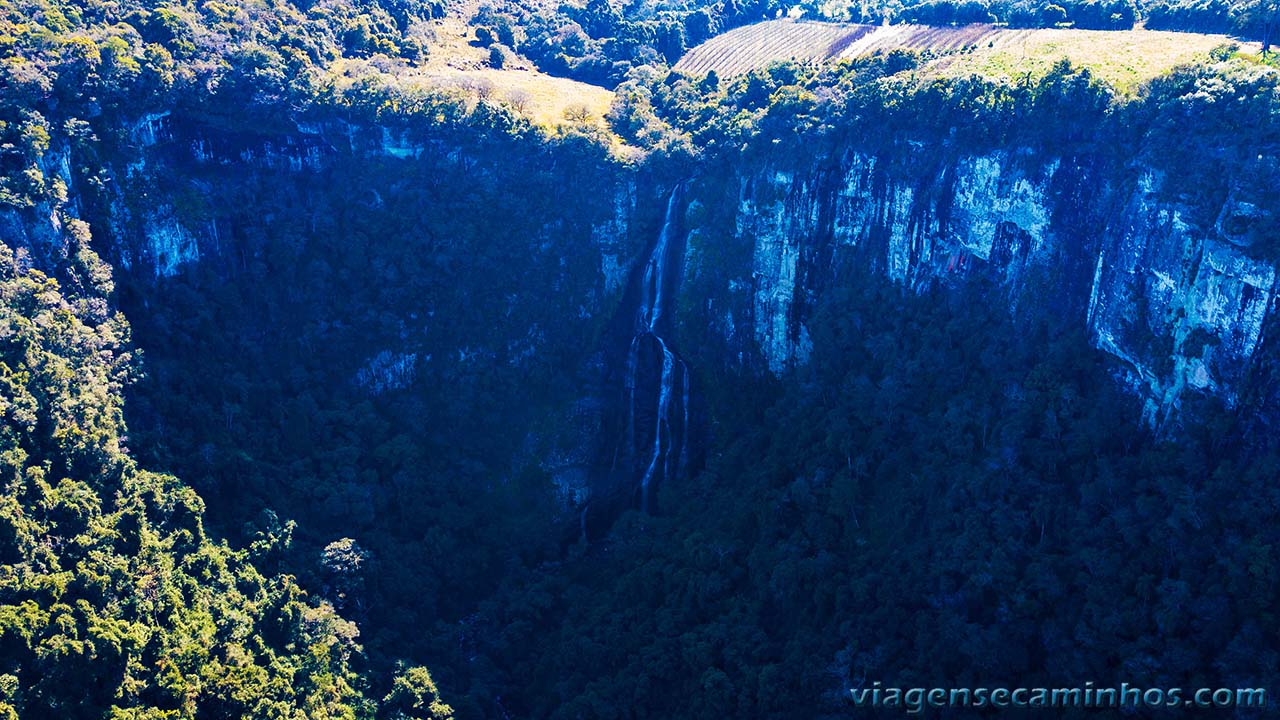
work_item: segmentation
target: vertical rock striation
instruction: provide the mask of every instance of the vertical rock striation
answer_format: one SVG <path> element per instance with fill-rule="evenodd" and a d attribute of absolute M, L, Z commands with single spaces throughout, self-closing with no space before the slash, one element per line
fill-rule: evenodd
<path fill-rule="evenodd" d="M 1209 393 L 1231 404 L 1239 399 L 1275 304 L 1275 261 L 1258 256 L 1239 226 L 1274 220 L 1269 210 L 1230 198 L 1219 208 L 1193 207 L 1163 191 L 1159 173 L 1143 169 L 1131 179 L 1102 179 L 1084 162 L 1034 156 L 1031 152 L 992 152 L 935 164 L 854 153 L 802 167 L 736 168 L 737 198 L 730 221 L 719 221 L 732 237 L 694 234 L 695 242 L 716 242 L 748 250 L 750 256 L 714 266 L 692 261 L 688 270 L 718 297 L 696 299 L 723 309 L 713 324 L 739 334 L 739 345 L 755 345 L 767 369 L 777 374 L 807 359 L 811 344 L 806 323 L 824 289 L 854 265 L 915 289 L 981 279 L 997 288 L 995 300 L 1016 307 L 1030 303 L 1087 328 L 1093 345 L 1118 359 L 1119 376 L 1142 396 L 1149 421 L 1164 423 L 1188 391 Z M 750 302 L 734 298 L 743 286 L 750 287 Z M 691 246 L 690 257 L 704 256 Z"/>

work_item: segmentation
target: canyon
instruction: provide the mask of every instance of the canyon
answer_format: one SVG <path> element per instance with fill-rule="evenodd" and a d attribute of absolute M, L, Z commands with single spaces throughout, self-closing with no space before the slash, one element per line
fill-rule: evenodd
<path fill-rule="evenodd" d="M 592 221 L 569 232 L 589 259 L 518 302 L 548 304 L 537 293 L 577 288 L 561 301 L 601 328 L 599 318 L 619 317 L 617 333 L 600 335 L 577 373 L 585 389 L 557 412 L 568 429 L 538 441 L 549 446 L 541 461 L 585 530 L 592 502 L 605 511 L 601 527 L 624 506 L 651 507 L 656 486 L 680 474 L 694 454 L 689 407 L 697 405 L 697 379 L 718 372 L 703 352 L 691 367 L 675 346 L 722 348 L 712 362 L 781 376 L 805 363 L 813 345 L 807 323 L 827 291 L 860 272 L 919 291 L 978 283 L 1013 315 L 1037 312 L 1085 329 L 1091 345 L 1109 357 L 1114 378 L 1132 393 L 1150 427 L 1159 430 L 1179 420 L 1183 398 L 1205 395 L 1232 407 L 1246 401 L 1268 422 L 1276 391 L 1266 380 L 1268 333 L 1276 321 L 1276 264 L 1256 253 L 1255 234 L 1276 220 L 1243 183 L 1192 201 L 1166 189 L 1164 174 L 1157 168 L 1128 167 L 1122 177 L 1103 173 L 1088 160 L 1054 157 L 1015 147 L 971 154 L 916 147 L 903 156 L 846 149 L 796 162 L 793 158 L 734 163 L 667 184 L 622 171 L 588 200 Z M 392 178 L 359 191 L 376 205 L 396 193 L 394 174 L 400 162 L 487 172 L 465 153 L 390 127 L 339 123 L 298 124 L 291 133 L 229 136 L 163 113 L 141 116 L 129 131 L 127 161 L 114 168 L 117 183 L 89 199 L 78 192 L 68 148 L 52 151 L 47 170 L 70 190 L 65 204 L 4 213 L 0 223 L 34 257 L 56 264 L 62 225 L 82 214 L 90 218 L 95 248 L 121 269 L 121 281 L 146 302 L 162 301 L 171 279 L 203 263 L 214 263 L 225 282 L 238 282 L 234 260 L 272 252 L 268 245 L 244 246 L 250 216 L 194 202 L 221 175 L 326 177 L 356 163 L 387 162 Z M 508 322 L 489 346 L 408 339 L 370 348 L 349 373 L 368 392 L 400 391 L 414 382 L 422 362 L 466 364 L 476 357 L 504 357 L 516 367 L 552 350 L 537 328 L 557 321 L 534 312 L 525 322 Z M 543 238 L 524 242 L 549 249 L 564 226 L 543 225 Z"/>

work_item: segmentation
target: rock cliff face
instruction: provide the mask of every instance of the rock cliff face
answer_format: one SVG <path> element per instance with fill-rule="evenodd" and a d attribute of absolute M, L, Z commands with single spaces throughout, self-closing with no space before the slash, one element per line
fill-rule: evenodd
<path fill-rule="evenodd" d="M 1101 169 L 1086 159 L 1047 157 L 1019 148 L 968 155 L 921 146 L 879 155 L 852 152 L 835 157 L 730 160 L 719 172 L 700 169 L 688 185 L 681 221 L 687 234 L 682 288 L 670 311 L 695 378 L 715 371 L 708 363 L 735 363 L 779 374 L 806 362 L 812 347 L 808 324 L 826 292 L 867 271 L 916 290 L 979 282 L 1014 312 L 1043 312 L 1086 329 L 1093 345 L 1116 359 L 1116 376 L 1139 396 L 1152 425 L 1165 424 L 1189 394 L 1204 393 L 1234 405 L 1248 394 L 1267 346 L 1265 329 L 1276 314 L 1276 266 L 1253 242 L 1252 229 L 1275 222 L 1273 209 L 1233 191 L 1207 202 L 1177 196 L 1156 168 Z M 487 171 L 446 140 L 335 120 L 255 134 L 217 132 L 166 114 L 150 114 L 124 129 L 110 180 L 89 194 L 73 173 L 72 151 L 53 148 L 42 171 L 65 188 L 66 201 L 0 214 L 0 229 L 10 242 L 27 247 L 37 262 L 57 263 L 68 219 L 90 219 L 98 249 L 137 287 L 164 280 L 195 264 L 269 253 L 241 209 L 212 206 L 206 192 L 231 173 L 333 177 L 353 162 L 430 163 L 464 174 Z M 555 275 L 529 286 L 526 298 L 511 296 L 504 329 L 479 350 L 473 341 L 453 349 L 423 340 L 368 348 L 364 365 L 350 369 L 359 386 L 374 394 L 410 386 L 428 361 L 458 355 L 460 365 L 478 351 L 518 367 L 548 355 L 543 330 L 569 318 L 585 328 L 614 313 L 661 219 L 660 182 L 620 170 L 611 186 L 592 188 L 577 217 L 550 221 L 519 241 Z M 583 418 L 563 422 L 565 439 L 536 443 L 566 495 L 580 497 L 589 454 L 583 439 L 601 422 L 595 410 Z M 351 190 L 349 202 L 372 208 L 395 205 L 395 178 Z M 565 407 L 597 407 L 600 388 L 587 388 Z M 272 208 L 261 208 L 261 223 L 280 225 Z"/>
<path fill-rule="evenodd" d="M 317 365 L 316 376 L 330 380 L 329 395 L 387 404 L 465 402 L 504 382 L 522 389 L 504 410 L 486 415 L 507 446 L 524 441 L 513 457 L 492 452 L 494 466 L 510 461 L 512 476 L 534 467 L 554 481 L 566 505 L 581 504 L 600 426 L 603 364 L 598 338 L 619 304 L 633 267 L 662 223 L 662 208 L 639 193 L 637 174 L 608 163 L 602 154 L 562 152 L 549 143 L 422 127 L 396 128 L 331 119 L 268 128 L 228 130 L 176 112 L 148 114 L 119 129 L 95 158 L 55 143 L 42 170 L 65 188 L 64 199 L 0 213 L 0 236 L 45 269 L 69 262 L 71 220 L 87 220 L 95 250 L 114 267 L 118 297 L 157 376 L 191 372 L 187 350 L 166 333 L 192 315 L 180 302 L 190 299 L 220 315 L 203 333 L 225 333 L 228 347 L 241 335 L 254 337 L 264 356 L 217 356 L 216 361 L 258 383 L 292 366 Z M 188 418 L 164 417 L 155 426 L 191 424 Z M 647 212 L 641 227 L 634 228 L 637 205 Z M 137 419 L 144 432 L 151 417 Z M 238 307 L 255 309 L 237 318 Z"/>
<path fill-rule="evenodd" d="M 1143 400 L 1149 421 L 1163 424 L 1188 391 L 1206 392 L 1234 404 L 1250 380 L 1250 367 L 1261 346 L 1267 318 L 1275 311 L 1275 264 L 1251 254 L 1249 227 L 1274 221 L 1271 212 L 1230 196 L 1216 207 L 1195 206 L 1163 192 L 1161 175 L 1146 169 L 1127 179 L 1102 178 L 1087 165 L 1023 153 L 994 152 L 933 165 L 857 154 L 800 167 L 734 169 L 735 204 L 729 218 L 711 213 L 720 231 L 691 233 L 689 273 L 706 296 L 689 302 L 716 309 L 707 320 L 719 332 L 734 335 L 738 346 L 756 347 L 769 371 L 780 373 L 806 360 L 811 345 L 806 324 L 822 293 L 856 265 L 913 288 L 978 281 L 990 283 L 996 300 L 1017 309 L 1031 303 L 1069 323 L 1085 326 L 1094 345 L 1117 359 L 1118 374 Z M 706 262 L 711 244 L 722 244 L 745 256 L 718 263 Z"/>

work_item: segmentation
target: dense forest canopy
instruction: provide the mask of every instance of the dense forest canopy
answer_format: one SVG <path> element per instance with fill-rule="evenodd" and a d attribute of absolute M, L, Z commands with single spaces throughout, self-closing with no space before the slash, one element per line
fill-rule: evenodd
<path fill-rule="evenodd" d="M 1004 148 L 1074 163 L 1103 182 L 1134 182 L 1137 165 L 1168 178 L 1163 192 L 1197 212 L 1234 198 L 1257 208 L 1280 208 L 1280 90 L 1273 57 L 1244 52 L 1228 38 L 1202 63 L 1177 69 L 1125 95 L 1065 61 L 1038 77 L 928 76 L 930 53 L 900 50 L 823 65 L 784 62 L 730 79 L 669 71 L 687 48 L 732 27 L 788 13 L 854 22 L 1175 29 L 1270 41 L 1275 2 L 1134 2 L 639 3 L 188 2 L 0 1 L 0 446 L 5 486 L 0 505 L 0 714 L 24 718 L 620 718 L 837 717 L 849 711 L 841 692 L 869 676 L 949 686 L 1015 676 L 1030 684 L 1119 677 L 1144 685 L 1277 686 L 1279 463 L 1265 387 L 1229 405 L 1206 395 L 1187 401 L 1186 422 L 1153 434 L 1101 355 L 1062 319 L 989 303 L 992 287 L 903 289 L 848 266 L 814 308 L 809 363 L 779 377 L 761 371 L 710 331 L 721 317 L 691 276 L 674 334 L 706 397 L 706 465 L 661 489 L 660 514 L 624 513 L 605 540 L 586 544 L 546 462 L 590 421 L 628 276 L 600 283 L 598 268 L 630 262 L 659 234 L 671 188 L 684 184 L 701 263 L 727 262 L 738 171 L 858 152 L 891 163 L 941 169 L 956 158 Z M 450 60 L 454 40 L 493 71 L 524 57 L 539 71 L 607 86 L 616 94 L 606 119 L 540 126 L 511 97 L 420 85 L 420 74 Z M 172 217 L 203 223 L 227 245 L 193 263 L 124 267 L 130 232 Z M 1246 219 L 1233 231 L 1252 260 L 1280 259 L 1280 229 Z M 1056 187 L 1058 208 L 1088 204 Z"/>
<path fill-rule="evenodd" d="M 151 718 L 179 716 L 352 717 L 366 705 L 350 663 L 359 633 L 353 624 L 336 616 L 330 604 L 312 601 L 290 576 L 264 576 L 250 562 L 288 538 L 262 538 L 248 550 L 233 550 L 205 534 L 201 498 L 174 478 L 141 470 L 123 448 L 122 388 L 136 372 L 127 322 L 107 305 L 112 286 L 110 271 L 84 243 L 88 233 L 80 223 L 71 227 L 76 245 L 67 276 L 76 286 L 70 294 L 6 245 L 0 252 L 0 281 L 5 425 L 3 430 L 4 494 L 1 516 L 4 571 L 0 587 L 0 669 L 4 687 L 0 710 L 6 717 Z"/>

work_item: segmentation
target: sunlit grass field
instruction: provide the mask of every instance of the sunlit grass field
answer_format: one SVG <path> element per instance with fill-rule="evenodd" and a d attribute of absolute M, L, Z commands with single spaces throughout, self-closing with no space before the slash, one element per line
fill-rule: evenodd
<path fill-rule="evenodd" d="M 474 101 L 485 100 L 506 105 L 544 128 L 551 129 L 568 125 L 594 125 L 604 130 L 607 126 L 604 117 L 613 99 L 613 92 L 606 88 L 542 73 L 519 54 L 509 54 L 501 69 L 491 67 L 489 50 L 475 43 L 473 31 L 461 17 L 451 17 L 424 23 L 420 31 L 429 40 L 429 50 L 424 62 L 413 65 L 387 58 L 376 61 L 341 60 L 329 69 L 335 77 L 377 72 L 388 80 L 406 86 L 420 86 L 462 93 Z"/>
<path fill-rule="evenodd" d="M 962 51 L 949 53 L 926 65 L 926 72 L 932 70 L 945 75 L 978 74 L 987 77 L 1040 77 L 1056 62 L 1064 58 L 1079 67 L 1085 67 L 1122 93 L 1131 92 L 1144 82 L 1167 72 L 1175 66 L 1208 59 L 1211 50 L 1233 40 L 1219 35 L 1143 30 L 1115 31 L 1056 29 L 994 31 Z M 1240 51 L 1256 53 L 1261 49 L 1255 44 L 1241 44 Z"/>
<path fill-rule="evenodd" d="M 551 76 L 534 70 L 480 69 L 467 70 L 445 69 L 441 70 L 427 70 L 414 76 L 417 81 L 430 85 L 459 88 L 476 99 L 484 98 L 507 104 L 539 124 L 549 128 L 566 123 L 593 123 L 603 126 L 605 115 L 613 98 L 613 92 L 605 88 L 564 78 Z"/>

